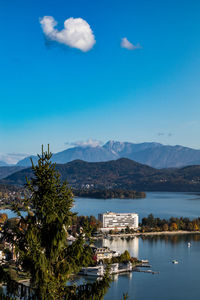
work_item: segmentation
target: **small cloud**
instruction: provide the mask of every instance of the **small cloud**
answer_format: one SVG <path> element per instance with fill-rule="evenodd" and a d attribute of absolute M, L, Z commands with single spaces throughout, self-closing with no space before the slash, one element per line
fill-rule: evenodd
<path fill-rule="evenodd" d="M 72 48 L 76 48 L 84 52 L 91 50 L 96 42 L 95 37 L 92 31 L 90 26 L 86 21 L 81 18 L 70 18 L 65 20 L 64 23 L 64 29 L 60 30 L 60 31 L 54 28 L 58 24 L 52 16 L 45 16 L 39 20 L 43 31 L 47 39 L 66 45 Z"/>
<path fill-rule="evenodd" d="M 159 131 L 158 136 L 164 136 L 166 134 L 162 132 L 160 132 Z"/>
<path fill-rule="evenodd" d="M 172 133 L 170 133 L 158 132 L 157 135 L 160 136 L 166 136 L 171 137 L 172 135 Z"/>
<path fill-rule="evenodd" d="M 125 37 L 121 39 L 121 47 L 129 50 L 133 50 L 140 49 L 142 48 L 140 44 L 139 43 L 135 45 L 130 42 L 126 37 Z"/>
<path fill-rule="evenodd" d="M 76 141 L 72 143 L 68 143 L 70 142 L 65 143 L 66 145 L 76 147 L 97 147 L 101 145 L 102 143 L 101 141 L 90 139 L 86 140 L 88 141 Z"/>

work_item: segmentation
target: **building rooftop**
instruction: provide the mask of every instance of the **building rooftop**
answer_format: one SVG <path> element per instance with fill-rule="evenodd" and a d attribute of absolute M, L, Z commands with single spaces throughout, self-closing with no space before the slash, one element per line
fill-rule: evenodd
<path fill-rule="evenodd" d="M 123 215 L 132 214 L 136 214 L 138 213 L 132 212 L 121 213 L 119 212 L 113 212 L 109 211 L 111 212 L 107 211 L 106 213 L 102 213 L 102 214 L 107 215 L 114 215 L 118 214 Z"/>

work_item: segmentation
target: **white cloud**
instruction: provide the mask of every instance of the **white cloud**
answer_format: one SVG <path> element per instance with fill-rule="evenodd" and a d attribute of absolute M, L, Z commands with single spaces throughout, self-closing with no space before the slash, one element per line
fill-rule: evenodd
<path fill-rule="evenodd" d="M 162 132 L 158 132 L 158 134 L 156 135 L 161 136 L 166 136 L 171 137 L 173 134 L 171 132 L 167 133 Z"/>
<path fill-rule="evenodd" d="M 69 145 L 75 147 L 79 146 L 82 147 L 96 147 L 101 145 L 102 143 L 101 141 L 90 139 L 86 140 L 88 141 L 76 141 L 72 143 L 66 143 L 66 145 Z"/>
<path fill-rule="evenodd" d="M 140 44 L 139 43 L 135 45 L 133 44 L 129 41 L 127 41 L 129 40 L 125 37 L 121 39 L 121 47 L 129 50 L 133 50 L 140 49 L 142 48 Z"/>
<path fill-rule="evenodd" d="M 64 21 L 64 29 L 60 30 L 60 31 L 54 28 L 58 24 L 52 16 L 45 16 L 39 20 L 42 27 L 42 29 L 46 37 L 51 40 L 69 46 L 69 47 L 76 48 L 84 52 L 86 52 L 90 50 L 94 45 L 96 43 L 94 34 L 93 33 L 90 26 L 86 21 L 81 18 L 70 18 Z"/>

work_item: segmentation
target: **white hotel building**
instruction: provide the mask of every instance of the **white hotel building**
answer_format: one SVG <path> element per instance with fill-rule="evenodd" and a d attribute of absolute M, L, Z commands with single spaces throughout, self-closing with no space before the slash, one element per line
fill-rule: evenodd
<path fill-rule="evenodd" d="M 102 226 L 101 231 L 117 230 L 121 230 L 126 228 L 127 226 L 131 229 L 137 229 L 139 221 L 138 214 L 134 213 L 122 213 L 106 212 L 108 213 L 99 214 L 98 217 L 99 221 L 103 222 L 102 223 Z"/>

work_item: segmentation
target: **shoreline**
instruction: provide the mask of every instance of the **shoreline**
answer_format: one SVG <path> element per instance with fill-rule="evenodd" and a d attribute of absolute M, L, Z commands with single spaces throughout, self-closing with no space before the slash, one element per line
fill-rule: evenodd
<path fill-rule="evenodd" d="M 121 234 L 109 234 L 106 236 L 113 237 L 125 237 L 144 236 L 148 236 L 155 235 L 153 236 L 160 235 L 175 235 L 179 234 L 177 235 L 190 234 L 200 234 L 200 231 L 184 231 L 178 230 L 180 231 L 167 231 L 151 232 L 137 233 L 123 234 L 125 233 Z"/>

